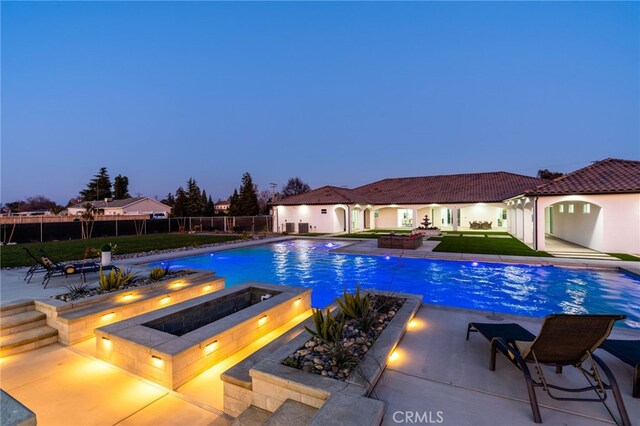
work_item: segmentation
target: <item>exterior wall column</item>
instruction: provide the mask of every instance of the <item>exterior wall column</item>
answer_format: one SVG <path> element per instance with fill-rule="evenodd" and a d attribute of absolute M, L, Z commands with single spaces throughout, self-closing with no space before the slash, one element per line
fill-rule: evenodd
<path fill-rule="evenodd" d="M 536 229 L 535 242 L 534 248 L 539 251 L 544 251 L 546 247 L 545 245 L 546 243 L 546 215 L 547 211 L 545 206 L 541 203 L 538 200 L 535 204 L 536 211 L 534 219 L 537 226 L 533 228 Z M 550 215 L 552 213 L 549 211 Z"/>
<path fill-rule="evenodd" d="M 412 229 L 414 229 L 420 226 L 420 221 L 418 217 L 418 209 L 414 208 L 412 210 Z"/>
<path fill-rule="evenodd" d="M 452 223 L 453 231 L 457 231 L 458 227 L 458 219 L 460 212 L 460 211 L 459 207 L 455 207 L 455 205 L 452 209 Z"/>

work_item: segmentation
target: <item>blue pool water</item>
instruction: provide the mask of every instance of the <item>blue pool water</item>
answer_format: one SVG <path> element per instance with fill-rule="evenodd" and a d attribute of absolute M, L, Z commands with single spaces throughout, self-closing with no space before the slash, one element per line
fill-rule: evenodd
<path fill-rule="evenodd" d="M 345 243 L 310 240 L 296 240 L 212 253 L 169 261 L 171 269 L 190 268 L 213 270 L 220 276 L 225 277 L 227 287 L 251 280 L 312 288 L 312 306 L 323 307 L 330 303 L 346 289 L 351 292 L 356 286 L 424 295 L 425 303 L 537 317 L 542 317 L 551 313 L 622 313 L 628 316 L 622 325 L 640 330 L 640 278 L 630 274 L 605 270 L 590 270 L 474 262 L 416 259 L 331 253 Z M 167 262 L 156 262 L 149 266 L 165 266 Z"/>

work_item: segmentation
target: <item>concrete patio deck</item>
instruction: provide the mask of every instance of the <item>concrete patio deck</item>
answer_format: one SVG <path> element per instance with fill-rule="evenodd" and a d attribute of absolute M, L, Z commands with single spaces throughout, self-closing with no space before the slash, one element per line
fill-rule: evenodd
<path fill-rule="evenodd" d="M 0 386 L 37 414 L 39 423 L 45 425 L 159 425 L 181 425 L 230 424 L 232 419 L 222 413 L 222 382 L 218 379 L 222 372 L 269 341 L 264 339 L 230 359 L 219 363 L 173 392 L 95 358 L 95 340 L 91 339 L 70 347 L 57 344 L 0 359 Z M 407 332 L 397 349 L 397 357 L 391 361 L 374 390 L 374 396 L 386 403 L 384 424 L 408 423 L 406 413 L 431 414 L 431 419 L 454 425 L 495 425 L 534 424 L 522 375 L 518 370 L 499 357 L 496 372 L 488 371 L 489 343 L 477 334 L 465 341 L 466 324 L 471 321 L 488 322 L 487 312 L 423 305 L 416 317 L 416 325 Z M 411 257 L 561 265 L 584 267 L 622 267 L 640 274 L 640 262 L 608 261 L 433 253 L 427 247 L 412 252 L 396 250 L 379 252 L 373 240 L 365 240 L 340 248 L 341 252 L 349 253 Z M 557 425 L 614 424 L 603 404 L 554 401 L 537 390 L 544 424 Z M 22 280 L 26 269 L 0 271 L 0 299 L 3 305 L 9 301 L 44 297 L 65 292 L 64 286 L 68 281 L 63 277 L 53 278 L 46 290 L 38 281 L 27 284 Z M 637 423 L 640 418 L 640 400 L 631 398 L 632 368 L 603 351 L 597 354 L 606 361 L 618 380 L 630 418 Z M 517 322 L 536 333 L 541 323 L 541 319 L 500 315 L 507 322 Z M 640 339 L 640 332 L 615 327 L 612 337 L 627 339 Z M 117 263 L 133 265 L 157 260 L 160 256 L 149 258 L 136 258 Z M 561 380 L 585 379 L 566 368 Z M 208 248 L 178 253 L 175 257 L 212 251 Z M 617 416 L 612 398 L 609 403 Z M 98 279 L 88 275 L 88 281 Z M 225 245 L 222 250 L 233 248 Z"/>
<path fill-rule="evenodd" d="M 222 413 L 222 386 L 219 375 L 242 357 L 247 356 L 261 345 L 257 343 L 238 357 L 220 363 L 174 391 L 137 377 L 95 357 L 95 339 L 69 347 L 56 344 L 32 351 L 3 358 L 0 366 L 2 388 L 36 413 L 40 425 L 158 425 L 228 425 L 232 419 Z M 534 425 L 522 374 L 500 357 L 495 372 L 488 371 L 489 344 L 477 334 L 465 341 L 466 324 L 470 321 L 488 321 L 486 312 L 462 310 L 423 305 L 416 317 L 415 325 L 406 334 L 397 349 L 398 356 L 390 362 L 374 390 L 373 396 L 385 402 L 385 425 L 404 423 L 406 413 L 432 413 L 433 420 L 439 411 L 444 424 L 461 425 Z M 538 390 L 544 425 L 578 425 L 613 424 L 603 404 L 555 402 Z M 632 369 L 607 353 L 597 351 L 613 371 L 620 385 L 631 421 L 640 418 L 640 400 L 631 398 Z M 516 321 L 535 333 L 540 327 L 540 319 L 504 316 L 504 321 Z M 612 336 L 620 338 L 639 338 L 638 333 L 616 328 Z M 568 367 L 562 377 L 574 383 L 584 379 Z M 608 400 L 616 414 L 614 400 Z"/>

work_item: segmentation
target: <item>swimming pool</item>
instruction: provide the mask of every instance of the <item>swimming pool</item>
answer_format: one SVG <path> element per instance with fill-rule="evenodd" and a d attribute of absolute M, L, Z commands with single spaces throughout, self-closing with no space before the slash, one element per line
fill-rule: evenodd
<path fill-rule="evenodd" d="M 640 278 L 631 274 L 607 270 L 572 269 L 548 266 L 537 266 L 358 255 L 335 253 L 331 251 L 349 243 L 312 240 L 295 240 L 211 253 L 168 261 L 171 269 L 190 268 L 214 270 L 218 276 L 226 277 L 226 286 L 232 286 L 250 280 L 311 288 L 313 307 L 325 307 L 342 293 L 343 289 L 354 290 L 356 286 L 423 295 L 425 303 L 503 313 L 540 317 L 553 313 L 623 313 L 628 316 L 623 325 L 640 330 Z M 166 266 L 167 261 L 153 263 L 148 266 Z"/>

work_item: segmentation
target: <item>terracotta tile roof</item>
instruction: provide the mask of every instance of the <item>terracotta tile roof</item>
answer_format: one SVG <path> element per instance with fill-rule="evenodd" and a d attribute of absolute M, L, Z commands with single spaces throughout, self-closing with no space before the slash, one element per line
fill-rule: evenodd
<path fill-rule="evenodd" d="M 284 198 L 275 202 L 274 205 L 301 205 L 306 204 L 310 205 L 325 204 L 348 204 L 361 203 L 366 204 L 371 203 L 352 189 L 329 186 L 324 186 L 306 193 Z"/>
<path fill-rule="evenodd" d="M 416 177 L 387 179 L 354 189 L 377 204 L 432 204 L 494 202 L 499 202 L 517 195 L 522 194 L 526 190 L 541 184 L 544 180 L 537 178 L 505 172 L 490 172 L 486 173 L 478 173 Z"/>
<path fill-rule="evenodd" d="M 593 164 L 558 178 L 547 184 L 541 185 L 526 192 L 530 195 L 555 195 L 609 193 L 640 193 L 640 161 L 625 160 L 608 158 L 604 160 L 598 161 Z"/>
<path fill-rule="evenodd" d="M 321 204 L 409 204 L 499 202 L 517 195 L 523 194 L 526 190 L 542 184 L 544 180 L 527 176 L 503 172 L 464 174 L 398 178 L 385 179 L 353 189 L 326 186 L 307 193 L 282 199 L 273 204 L 282 205 Z"/>

